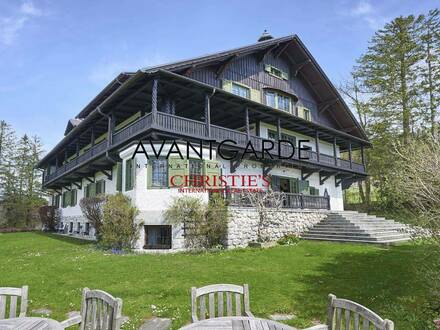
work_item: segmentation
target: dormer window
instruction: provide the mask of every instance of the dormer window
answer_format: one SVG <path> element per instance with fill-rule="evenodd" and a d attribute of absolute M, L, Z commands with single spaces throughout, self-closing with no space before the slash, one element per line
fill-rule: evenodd
<path fill-rule="evenodd" d="M 265 90 L 265 97 L 266 105 L 267 105 L 274 108 L 288 112 L 291 112 L 292 104 L 292 98 L 284 94 L 271 90 Z"/>
<path fill-rule="evenodd" d="M 233 82 L 232 84 L 232 88 L 231 90 L 233 94 L 240 96 L 244 98 L 250 98 L 250 89 L 247 87 L 237 83 Z"/>
<path fill-rule="evenodd" d="M 278 68 L 268 64 L 265 64 L 265 71 L 274 76 L 280 79 L 287 80 L 289 79 L 289 77 L 288 73 Z"/>

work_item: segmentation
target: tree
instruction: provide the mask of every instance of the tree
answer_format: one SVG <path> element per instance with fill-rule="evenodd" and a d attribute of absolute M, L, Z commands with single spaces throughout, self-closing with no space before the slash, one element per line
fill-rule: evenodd
<path fill-rule="evenodd" d="M 420 104 L 418 78 L 418 64 L 421 58 L 420 47 L 417 37 L 422 17 L 415 17 L 411 15 L 406 17 L 399 17 L 388 23 L 373 36 L 367 51 L 358 61 L 358 65 L 356 69 L 356 75 L 369 94 L 369 101 L 371 108 L 371 113 L 377 133 L 386 132 L 393 132 L 396 136 L 401 135 L 404 143 L 408 142 L 413 131 L 414 125 L 417 120 L 417 110 Z"/>
<path fill-rule="evenodd" d="M 1 119 L 0 124 L 0 196 L 4 195 L 8 191 L 12 189 L 13 185 L 11 181 L 12 169 L 13 169 L 12 158 L 14 153 L 15 141 L 15 133 L 11 126 L 7 123 Z"/>
<path fill-rule="evenodd" d="M 435 10 L 430 10 L 426 17 L 423 17 L 423 23 L 421 27 L 421 32 L 420 36 L 421 42 L 421 48 L 423 60 L 422 64 L 420 68 L 422 76 L 422 85 L 427 112 L 427 121 L 430 125 L 431 134 L 434 138 L 438 133 L 438 122 L 437 124 L 438 109 L 440 105 L 440 9 L 433 9 Z"/>

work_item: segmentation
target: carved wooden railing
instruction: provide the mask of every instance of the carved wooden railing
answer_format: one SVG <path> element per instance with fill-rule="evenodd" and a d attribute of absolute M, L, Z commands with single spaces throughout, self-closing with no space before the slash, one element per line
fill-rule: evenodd
<path fill-rule="evenodd" d="M 153 117 L 151 113 L 145 115 L 121 130 L 112 135 L 111 144 L 106 140 L 100 142 L 69 162 L 59 167 L 56 171 L 45 176 L 45 183 L 51 181 L 80 166 L 96 158 L 101 156 L 110 148 L 112 149 L 120 146 L 125 142 L 138 136 L 150 129 L 156 129 L 190 137 L 211 140 L 222 141 L 227 139 L 235 141 L 237 147 L 244 148 L 248 142 L 248 138 L 245 133 L 231 129 L 214 125 L 210 125 L 210 134 L 208 134 L 206 123 L 190 119 L 160 112 Z M 365 174 L 365 169 L 363 165 L 338 158 L 336 159 L 332 156 L 320 153 L 319 162 L 316 151 L 301 151 L 301 157 L 304 159 L 299 159 L 297 150 L 296 149 L 292 159 L 343 169 Z M 254 148 L 258 152 L 262 152 L 263 138 L 251 135 L 250 140 Z M 289 144 L 282 143 L 280 147 L 281 152 L 281 156 L 286 157 L 292 155 L 292 148 Z M 270 152 L 274 157 L 278 152 L 278 142 L 273 140 L 274 147 Z"/>

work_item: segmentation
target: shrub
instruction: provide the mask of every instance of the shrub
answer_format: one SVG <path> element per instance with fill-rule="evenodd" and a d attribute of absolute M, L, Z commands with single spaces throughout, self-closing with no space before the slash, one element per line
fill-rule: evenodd
<path fill-rule="evenodd" d="M 96 237 L 99 242 L 100 239 L 100 234 L 101 228 L 103 221 L 103 206 L 106 201 L 106 195 L 99 195 L 94 197 L 85 197 L 80 200 L 80 207 L 83 214 L 89 221 L 94 228 Z"/>
<path fill-rule="evenodd" d="M 131 204 L 131 199 L 121 193 L 114 195 L 107 195 L 106 202 L 103 206 L 103 221 L 100 229 L 101 239 L 101 243 L 104 247 L 121 250 L 129 249 L 133 248 L 139 236 L 140 224 L 137 224 L 135 219 L 139 212 L 137 208 Z"/>
<path fill-rule="evenodd" d="M 60 219 L 60 213 L 58 209 L 54 206 L 50 206 L 46 205 L 45 206 L 41 206 L 38 211 L 39 211 L 39 217 L 44 229 L 48 231 L 55 231 Z"/>
<path fill-rule="evenodd" d="M 184 225 L 185 245 L 188 249 L 209 248 L 217 248 L 225 245 L 227 230 L 227 222 L 228 216 L 227 207 L 223 199 L 217 194 L 213 194 L 210 199 L 207 205 L 199 198 L 186 196 L 175 198 L 164 214 L 164 218 L 168 223 L 173 224 Z"/>
<path fill-rule="evenodd" d="M 299 243 L 300 242 L 300 238 L 298 235 L 294 234 L 288 234 L 278 240 L 277 243 L 280 245 L 295 245 Z"/>

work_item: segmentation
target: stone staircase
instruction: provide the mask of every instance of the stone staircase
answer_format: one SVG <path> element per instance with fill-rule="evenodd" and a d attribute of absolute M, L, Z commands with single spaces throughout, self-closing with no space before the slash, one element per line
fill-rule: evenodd
<path fill-rule="evenodd" d="M 378 217 L 364 213 L 359 213 L 355 211 L 331 211 L 324 219 L 302 234 L 302 238 L 309 240 L 317 240 L 332 241 L 351 242 L 381 244 L 388 244 L 406 241 L 410 239 L 410 235 L 403 231 L 405 226 L 392 220 L 388 220 L 382 217 Z"/>

